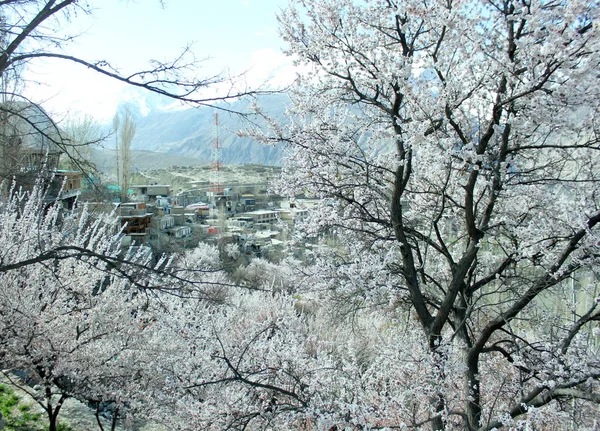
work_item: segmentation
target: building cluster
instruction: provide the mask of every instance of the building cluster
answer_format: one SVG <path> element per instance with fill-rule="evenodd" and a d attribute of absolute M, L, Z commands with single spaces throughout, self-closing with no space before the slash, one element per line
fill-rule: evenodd
<path fill-rule="evenodd" d="M 305 219 L 308 214 L 310 203 L 304 202 L 289 202 L 278 197 L 249 193 L 249 188 L 257 189 L 256 184 L 248 185 L 239 184 L 216 191 L 212 190 L 208 184 L 194 182 L 191 189 L 174 195 L 170 185 L 157 184 L 137 185 L 132 186 L 134 201 L 109 205 L 89 204 L 92 210 L 117 211 L 123 227 L 124 245 L 146 245 L 163 252 L 166 247 L 183 247 L 194 246 L 199 241 L 213 241 L 222 240 L 238 244 L 242 252 L 259 256 L 266 256 L 275 249 L 282 247 L 286 239 L 296 223 Z"/>
<path fill-rule="evenodd" d="M 1 193 L 8 193 L 11 186 L 30 191 L 36 183 L 43 187 L 48 206 L 58 200 L 67 212 L 86 204 L 91 214 L 116 213 L 122 226 L 123 246 L 146 246 L 160 253 L 176 248 L 194 247 L 199 241 L 224 241 L 237 244 L 243 253 L 265 257 L 274 249 L 282 247 L 296 223 L 304 219 L 308 214 L 310 203 L 289 202 L 277 196 L 268 195 L 266 190 L 273 174 L 265 169 L 264 177 L 258 183 L 255 177 L 246 183 L 242 180 L 231 180 L 229 184 L 215 184 L 208 181 L 190 181 L 185 189 L 175 194 L 171 186 L 164 184 L 131 184 L 128 202 L 122 202 L 118 194 L 110 192 L 110 185 L 105 194 L 97 194 L 94 200 L 81 193 L 86 186 L 82 172 L 75 170 L 61 169 L 61 155 L 65 153 L 58 129 L 40 108 L 26 104 L 3 104 L 0 110 L 0 178 L 4 188 Z"/>

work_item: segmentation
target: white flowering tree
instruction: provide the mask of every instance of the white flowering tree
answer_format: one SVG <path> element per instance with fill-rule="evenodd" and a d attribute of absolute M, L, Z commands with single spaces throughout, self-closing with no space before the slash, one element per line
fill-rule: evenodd
<path fill-rule="evenodd" d="M 314 257 L 315 267 L 297 293 L 343 316 L 363 316 L 368 309 L 380 324 L 381 351 L 394 350 L 397 357 L 372 355 L 361 367 L 353 360 L 355 377 L 363 385 L 375 381 L 379 392 L 370 398 L 362 387 L 333 407 L 339 414 L 331 426 L 400 429 L 415 428 L 485 430 L 530 427 L 593 429 L 600 400 L 598 346 L 599 299 L 597 270 L 600 248 L 600 148 L 597 126 L 600 95 L 597 69 L 599 62 L 598 1 L 497 0 L 429 1 L 412 0 L 318 1 L 297 0 L 280 15 L 281 31 L 302 71 L 292 94 L 288 124 L 272 123 L 271 133 L 249 132 L 266 143 L 285 142 L 291 152 L 277 191 L 291 196 L 302 194 L 322 199 L 304 227 L 304 235 L 321 237 L 334 246 L 320 248 Z M 415 347 L 415 328 L 419 329 L 420 349 Z M 406 361 L 406 348 L 416 357 Z M 404 331 L 411 335 L 406 340 L 397 334 Z"/>
<path fill-rule="evenodd" d="M 212 362 L 198 361 L 214 353 L 214 346 L 235 324 L 245 328 L 257 317 L 250 315 L 236 322 L 247 308 L 223 271 L 218 248 L 202 244 L 172 262 L 165 257 L 152 266 L 150 249 L 127 250 L 121 247 L 120 223 L 115 215 L 91 215 L 84 206 L 77 214 L 66 214 L 59 203 L 49 204 L 39 184 L 29 193 L 12 189 L 0 202 L 0 367 L 3 376 L 30 394 L 46 412 L 50 431 L 56 431 L 60 412 L 66 399 L 75 398 L 95 407 L 99 427 L 107 430 L 107 424 L 98 417 L 105 409 L 111 416 L 110 429 L 115 429 L 118 420 L 137 416 L 179 427 L 205 422 L 181 417 L 178 413 L 200 373 L 213 375 Z M 225 397 L 210 403 L 227 402 Z M 261 294 L 271 286 L 259 287 Z M 237 334 L 249 336 L 250 330 Z M 260 299 L 255 299 L 253 305 L 260 305 Z"/>
<path fill-rule="evenodd" d="M 150 335 L 144 329 L 148 321 L 149 295 L 144 289 L 156 288 L 162 273 L 156 267 L 154 273 L 148 266 L 147 253 L 134 254 L 121 251 L 117 217 L 91 218 L 84 209 L 78 218 L 65 218 L 58 204 L 48 206 L 39 186 L 30 194 L 12 191 L 11 196 L 0 201 L 0 365 L 4 375 L 16 384 L 21 384 L 13 378 L 15 372 L 29 385 L 22 385 L 46 411 L 51 431 L 56 430 L 58 416 L 65 399 L 72 397 L 88 401 L 122 403 L 129 402 L 133 388 L 145 388 L 148 364 L 141 352 L 145 352 L 145 338 Z"/>

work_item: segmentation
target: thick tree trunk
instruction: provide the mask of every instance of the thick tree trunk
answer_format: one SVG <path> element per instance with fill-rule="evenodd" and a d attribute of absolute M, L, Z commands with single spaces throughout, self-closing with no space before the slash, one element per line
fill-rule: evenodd
<path fill-rule="evenodd" d="M 467 362 L 467 369 L 465 381 L 466 389 L 465 393 L 469 395 L 466 412 L 468 424 L 468 430 L 475 430 L 479 428 L 481 417 L 481 401 L 480 382 L 478 376 L 479 373 L 477 360 L 472 360 Z"/>
<path fill-rule="evenodd" d="M 45 409 L 48 417 L 49 425 L 48 431 L 57 431 L 58 424 L 57 419 L 63 403 L 67 397 L 62 394 L 55 407 L 52 403 L 52 394 L 51 387 L 47 386 L 46 389 L 46 404 Z"/>
<path fill-rule="evenodd" d="M 431 397 L 431 403 L 434 407 L 435 415 L 436 415 L 432 423 L 432 431 L 441 431 L 445 430 L 445 424 L 442 415 L 446 407 L 445 397 L 441 390 L 436 395 Z M 437 373 L 437 377 L 439 381 L 445 381 L 446 378 L 445 373 L 445 369 L 446 355 L 438 349 L 438 337 L 430 337 L 430 348 L 433 354 Z"/>
<path fill-rule="evenodd" d="M 57 419 L 58 415 L 50 408 L 47 412 L 48 413 L 49 427 L 49 431 L 57 431 Z"/>

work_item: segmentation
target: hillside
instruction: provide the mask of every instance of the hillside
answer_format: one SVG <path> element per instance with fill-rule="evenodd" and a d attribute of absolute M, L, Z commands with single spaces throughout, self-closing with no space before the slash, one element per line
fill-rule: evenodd
<path fill-rule="evenodd" d="M 158 169 L 165 169 L 174 166 L 191 166 L 206 165 L 210 163 L 210 160 L 204 160 L 173 154 L 167 154 L 149 151 L 134 150 L 132 153 L 132 172 L 137 172 Z M 114 174 L 116 170 L 116 154 L 114 150 L 104 149 L 98 149 L 94 148 L 91 152 L 92 161 L 100 171 L 109 174 Z"/>

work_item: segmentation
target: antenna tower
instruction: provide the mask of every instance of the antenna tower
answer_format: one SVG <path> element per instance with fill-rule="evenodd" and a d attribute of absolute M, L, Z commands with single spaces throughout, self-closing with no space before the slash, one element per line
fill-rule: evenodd
<path fill-rule="evenodd" d="M 222 167 L 221 152 L 221 146 L 219 138 L 219 123 L 218 112 L 214 112 L 213 135 L 213 142 L 211 154 L 212 156 L 211 168 L 210 183 L 210 191 L 214 193 L 214 194 L 218 194 L 222 192 L 220 173 Z"/>

